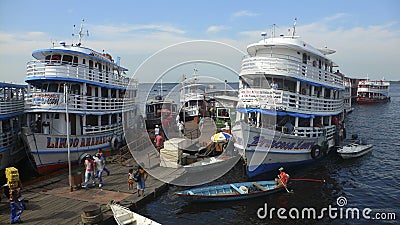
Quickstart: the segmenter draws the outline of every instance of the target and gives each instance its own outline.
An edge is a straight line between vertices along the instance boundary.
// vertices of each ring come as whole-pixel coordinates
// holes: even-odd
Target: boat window
[[[61,55],[59,54],[55,54],[57,55],[52,55],[51,58],[51,62],[60,62],[61,60]]]
[[[82,64],[84,64],[85,66],[86,62],[86,59],[83,58],[82,60]]]
[[[60,93],[63,93],[64,91],[64,84],[61,84],[59,90]]]
[[[111,124],[113,124],[117,123],[117,114],[112,114],[111,117]]]
[[[89,126],[97,126],[98,124],[98,116],[91,115],[87,115],[86,118],[86,125]]]
[[[307,64],[307,54],[305,53],[303,53],[302,58],[302,62],[305,64]]]
[[[59,119],[59,113],[57,113],[54,115],[54,119]]]
[[[65,63],[71,64],[72,62],[73,57],[70,55],[63,55],[63,57],[62,62]]]
[[[57,92],[58,90],[58,84],[56,83],[53,83],[49,84],[48,88],[48,92]]]
[[[73,61],[73,65],[76,65],[74,66],[78,65],[78,57],[74,56]]]
[[[80,94],[80,88],[79,84],[73,84],[75,85],[71,85],[71,93],[76,94]]]
[[[48,62],[50,61],[51,55],[48,55],[45,57],[45,61]]]
[[[108,125],[109,117],[109,115],[102,115],[101,118],[101,125]]]
[[[106,88],[101,88],[101,97],[107,98],[108,96],[108,89]]]
[[[150,106],[147,106],[147,112],[151,113],[154,112],[154,109],[152,105],[148,105]]]

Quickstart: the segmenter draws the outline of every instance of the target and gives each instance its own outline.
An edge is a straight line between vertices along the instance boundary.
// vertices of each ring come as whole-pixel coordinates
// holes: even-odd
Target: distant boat
[[[239,200],[253,198],[268,195],[284,190],[284,186],[276,187],[275,181],[259,181],[255,182],[247,182],[227,184],[206,187],[191,189],[175,193],[179,196],[188,201],[201,202],[222,201],[226,201]]]
[[[390,100],[389,93],[390,86],[390,82],[389,81],[381,80],[374,80],[364,79],[359,81],[358,85],[357,94],[357,103],[360,104],[368,104],[373,103],[386,102]]]
[[[363,144],[362,142],[360,143],[352,143],[342,147],[337,150],[337,153],[344,159],[346,159],[360,157],[372,151],[373,144]]]
[[[161,125],[163,119],[175,120],[177,113],[177,103],[172,99],[163,98],[163,96],[159,95],[158,95],[153,98],[146,101],[146,107],[145,105],[146,115],[146,129],[154,129],[156,124],[157,125]]]
[[[34,60],[27,63],[27,75],[25,80],[28,84],[28,89],[25,101],[25,112],[27,116],[27,123],[23,130],[24,140],[35,161],[39,173],[46,173],[68,165],[68,152],[70,152],[70,162],[78,162],[85,154],[95,154],[100,148],[107,155],[115,152],[124,140],[122,117],[129,118],[129,125],[134,128],[138,112],[136,104],[137,81],[128,77],[126,73],[127,69],[121,66],[117,56],[117,61],[108,53],[95,51],[82,45],[81,40],[85,33],[81,24],[78,43],[67,44],[61,41],[59,45],[33,51]]]
[[[128,224],[135,225],[161,225],[161,224],[141,215],[131,211],[129,208],[127,208],[115,203],[114,203],[109,204],[109,205],[113,213],[115,221],[116,221],[118,225],[130,225]]]

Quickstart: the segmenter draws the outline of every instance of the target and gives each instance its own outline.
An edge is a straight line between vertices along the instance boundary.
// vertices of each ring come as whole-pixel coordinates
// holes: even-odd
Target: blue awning
[[[313,82],[306,80],[298,78],[295,78],[299,81],[307,83],[312,85],[315,86],[319,87],[320,86],[331,89],[338,90],[346,90],[343,88],[339,88],[331,86],[318,83]]]

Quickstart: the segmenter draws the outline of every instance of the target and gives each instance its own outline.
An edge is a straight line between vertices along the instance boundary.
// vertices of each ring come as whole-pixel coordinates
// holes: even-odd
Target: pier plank
[[[169,186],[165,183],[160,181],[149,175],[146,184],[145,196],[139,197],[137,195],[136,184],[133,190],[128,190],[127,179],[128,169],[136,166],[136,162],[131,158],[129,162],[125,162],[125,166],[115,163],[106,165],[111,172],[110,176],[104,175],[103,177],[104,185],[101,189],[97,186],[86,189],[75,189],[71,193],[68,183],[68,174],[65,174],[29,185],[23,187],[22,194],[28,202],[26,204],[27,208],[23,213],[21,217],[25,224],[51,225],[56,224],[80,224],[81,220],[82,208],[90,205],[100,205],[103,212],[104,221],[109,220],[113,220],[112,213],[106,205],[113,200],[119,202],[123,205],[129,207],[135,207],[143,204],[153,198]],[[3,195],[0,205],[0,224],[8,224],[10,216],[10,209],[8,200]],[[74,168],[77,170],[83,171],[83,168]]]

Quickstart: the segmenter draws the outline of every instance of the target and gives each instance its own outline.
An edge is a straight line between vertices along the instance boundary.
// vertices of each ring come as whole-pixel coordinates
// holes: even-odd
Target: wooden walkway
[[[22,191],[22,195],[29,202],[26,202],[26,209],[21,216],[23,224],[36,224],[40,225],[51,224],[82,224],[81,216],[83,207],[94,205],[100,206],[103,213],[103,218],[104,224],[113,224],[113,220],[112,213],[107,205],[110,201],[114,200],[125,206],[133,208],[137,207],[153,199],[168,188],[167,184],[149,176],[146,182],[145,196],[139,197],[137,195],[136,184],[133,190],[128,190],[127,179],[128,169],[136,166],[134,159],[128,159],[123,165],[118,163],[107,164],[107,167],[111,172],[110,176],[103,175],[103,180],[104,184],[103,188],[95,187],[91,187],[87,189],[74,189],[72,193],[69,188],[68,175],[67,169],[64,174],[25,186]],[[10,209],[8,200],[4,196],[0,203],[0,224],[9,224],[10,220]],[[152,215],[143,215],[150,218]]]

